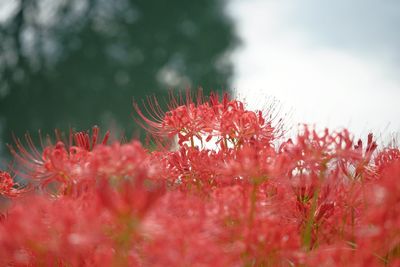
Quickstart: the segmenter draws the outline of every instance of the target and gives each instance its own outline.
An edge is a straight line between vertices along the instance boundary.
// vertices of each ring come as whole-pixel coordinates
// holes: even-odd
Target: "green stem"
[[[317,189],[314,193],[312,200],[311,207],[309,212],[308,219],[305,226],[302,237],[303,245],[306,249],[307,251],[311,250],[312,233],[314,222],[314,217],[317,206],[318,199],[318,195],[319,193]]]

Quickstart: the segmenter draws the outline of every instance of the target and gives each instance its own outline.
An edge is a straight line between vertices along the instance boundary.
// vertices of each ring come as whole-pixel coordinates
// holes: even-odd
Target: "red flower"
[[[134,104],[141,123],[163,146],[148,150],[138,141],[107,143],[108,133],[101,139],[97,126],[90,132],[71,133],[67,142],[58,135],[55,143],[48,141],[38,150],[27,135],[25,147],[19,139],[11,150],[17,161],[15,173],[26,179],[32,190],[23,197],[15,198],[25,192],[8,172],[0,171],[0,195],[12,199],[0,202],[3,213],[0,218],[0,266],[399,266],[400,260],[400,151],[398,147],[383,148],[378,152],[372,135],[368,135],[366,142],[355,141],[348,131],[320,131],[304,125],[293,139],[284,139],[279,128],[269,112],[248,110],[243,102],[230,98],[226,93],[221,97],[215,94],[205,99],[200,91],[194,98],[187,91],[186,96],[171,97],[168,111],[162,111],[156,99],[151,99],[143,112]],[[165,144],[174,137],[178,138],[178,149],[168,150]],[[44,194],[43,187],[52,194]]]
[[[25,137],[28,148],[27,149],[19,139],[15,139],[15,148],[10,146],[11,153],[13,154],[19,166],[16,173],[30,182],[35,182],[42,188],[49,190],[54,194],[65,193],[70,189],[71,185],[75,184],[80,178],[83,166],[82,166],[90,156],[90,151],[94,149],[99,143],[99,129],[96,125],[92,130],[92,137],[86,132],[70,132],[69,142],[62,141],[61,134],[57,132],[57,141],[55,146],[48,137],[46,140],[46,146],[41,140],[42,151],[36,148],[32,140],[28,134]],[[109,132],[107,132],[102,140],[100,144],[106,144],[109,137]]]
[[[8,172],[2,171],[0,169],[0,195],[6,197],[11,198],[19,196],[22,193],[26,191],[26,189],[21,189],[19,184],[14,182],[13,178],[11,176]]]
[[[195,100],[191,96],[188,91],[184,101],[181,95],[178,99],[171,94],[171,103],[167,112],[163,112],[156,99],[148,99],[149,107],[144,106],[147,116],[142,112],[138,105],[135,102],[134,107],[137,113],[143,121],[137,120],[140,125],[150,133],[159,137],[166,136],[170,138],[176,136],[178,137],[178,144],[182,146],[186,142],[193,147],[195,146],[195,137],[202,143],[211,141],[213,136],[216,140],[216,142],[223,150],[232,147],[239,147],[245,144],[257,142],[268,146],[276,138],[275,133],[277,130],[272,126],[272,122],[265,119],[267,116],[260,111],[257,112],[246,110],[244,105],[241,101],[229,99],[229,95],[225,93],[220,100],[218,94],[212,94],[206,101],[200,90]]]

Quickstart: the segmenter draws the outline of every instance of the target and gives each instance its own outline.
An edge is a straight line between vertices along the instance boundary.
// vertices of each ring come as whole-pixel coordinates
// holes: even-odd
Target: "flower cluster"
[[[97,126],[90,132],[71,133],[68,142],[58,137],[56,142],[42,142],[42,149],[36,148],[28,136],[25,142],[18,140],[11,150],[17,165],[7,172],[0,171],[1,216],[0,223],[0,266],[400,266],[400,149],[396,147],[378,149],[371,134],[366,141],[355,140],[347,130],[337,131],[325,130],[321,132],[303,125],[295,138],[285,138],[280,120],[274,121],[268,111],[250,111],[241,101],[214,94],[207,98],[200,94],[194,98],[188,93],[186,97],[173,98],[167,112],[163,112],[155,99],[142,109],[136,104],[137,120],[156,141],[157,149],[147,149],[138,141],[108,143],[108,133],[101,139]],[[176,137],[176,147],[168,147],[170,140]],[[17,176],[24,181],[19,184],[14,181]]]
[[[8,172],[0,171],[0,195],[2,195],[9,198],[16,197],[21,193],[22,193],[23,190],[19,190],[18,187],[19,187],[18,183],[15,183],[13,179],[9,173]]]
[[[267,121],[261,111],[255,112],[247,110],[241,101],[229,98],[228,94],[224,94],[221,100],[217,94],[211,94],[208,101],[205,101],[200,90],[195,101],[188,92],[184,102],[181,95],[179,101],[172,96],[171,104],[169,106],[170,110],[166,112],[162,111],[157,101],[149,99],[150,105],[144,108],[150,116],[146,117],[137,104],[133,105],[144,123],[140,123],[150,132],[158,136],[163,136],[172,137],[177,136],[179,146],[187,142],[194,146],[196,137],[204,146],[203,142],[209,142],[215,139],[218,146],[223,149],[231,146],[238,148],[244,145],[253,143],[264,144],[268,144],[274,140],[278,131],[278,127],[273,127],[272,121]]]

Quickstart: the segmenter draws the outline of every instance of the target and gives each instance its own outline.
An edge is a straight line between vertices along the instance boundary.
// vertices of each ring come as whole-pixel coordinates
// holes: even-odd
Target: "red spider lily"
[[[85,162],[90,155],[91,150],[98,145],[99,137],[99,129],[96,125],[92,130],[92,136],[85,132],[70,133],[69,144],[65,141],[61,141],[61,135],[57,132],[57,141],[54,146],[48,137],[46,146],[41,139],[42,152],[37,149],[29,135],[24,136],[28,147],[27,149],[18,138],[15,147],[10,146],[11,153],[13,154],[19,165],[19,169],[15,171],[19,175],[28,180],[34,180],[38,182],[41,188],[50,189],[50,191],[55,191],[62,192],[66,190],[73,184],[77,182],[82,171],[80,164]],[[106,144],[109,137],[109,132],[107,132],[100,144]]]
[[[218,215],[208,207],[206,202],[202,198],[192,195],[188,195],[182,192],[174,191],[166,194],[161,201],[162,205],[156,206],[152,213],[144,223],[145,229],[144,229],[148,236],[148,240],[144,247],[144,255],[145,265],[150,266],[178,266],[182,265],[199,266],[241,266],[240,252],[242,247],[239,242],[236,244],[231,244],[223,239],[224,232],[217,220]]]
[[[94,149],[90,158],[87,163],[86,173],[81,176],[86,177],[85,186],[93,189],[93,183],[97,183],[97,187],[95,187],[95,192],[102,202],[104,206],[118,214],[129,214],[134,212],[136,216],[142,217],[152,204],[161,196],[164,191],[164,182],[158,176],[159,165],[157,163],[149,162],[149,155],[143,148],[139,142],[134,141],[130,143],[121,145],[117,143],[111,146],[100,146]]]
[[[143,112],[134,104],[142,126],[162,144],[176,136],[179,143],[173,151],[160,146],[152,151],[147,149],[138,141],[107,143],[109,133],[100,139],[99,129],[94,127],[91,135],[87,132],[71,133],[67,142],[58,135],[55,144],[48,141],[38,150],[30,138],[26,137],[26,147],[17,138],[15,148],[10,148],[17,162],[14,172],[27,180],[29,191],[20,187],[8,172],[0,172],[0,195],[8,198],[2,207],[0,222],[0,266],[399,266],[400,260],[400,182],[400,149],[396,147],[378,149],[372,135],[368,136],[366,142],[356,141],[348,131],[317,130],[304,125],[293,139],[285,139],[270,112],[248,110],[245,104],[224,94],[221,98],[215,94],[206,99],[200,91],[195,98],[187,92],[185,96],[172,96],[168,111],[164,112],[154,97]]]
[[[92,135],[90,136],[88,132],[81,132],[73,133],[70,135],[70,139],[72,137],[76,146],[85,149],[86,151],[90,151],[93,150],[96,145],[98,145],[100,129],[96,126],[95,125],[92,129]],[[108,130],[100,143],[100,144],[106,145],[109,138],[110,134],[110,133]],[[72,143],[70,140],[70,144]]]
[[[108,219],[106,214],[102,214],[96,211],[100,208],[95,201],[91,200],[87,203],[79,202],[66,199],[54,202],[42,197],[33,197],[17,203],[9,210],[7,219],[0,226],[0,244],[2,248],[0,252],[0,261],[1,265],[6,266],[9,264],[14,264],[18,266],[43,266],[58,265],[64,262],[61,266],[65,266],[67,262],[76,266],[82,266],[86,259],[90,259],[91,253],[96,253],[96,248],[100,242],[104,243],[109,241],[106,235],[102,233],[101,229]],[[14,234],[9,234],[10,230]],[[31,228],[34,227],[35,231]]]
[[[400,160],[400,149],[398,148],[386,148],[377,155],[375,159],[376,171],[380,174],[382,173],[393,164]]]
[[[359,242],[363,245],[366,245],[387,264],[387,263],[400,257],[400,234],[399,230],[400,220],[400,186],[399,182],[400,172],[400,158],[393,157],[385,162],[386,168],[382,168],[382,172],[377,181],[369,183],[366,192],[368,196],[365,203],[367,207],[365,219],[366,221],[362,228],[361,226],[358,233]]]
[[[27,191],[27,188],[21,188],[21,186],[17,183],[16,183],[8,172],[2,171],[0,169],[0,195],[8,198],[12,198],[20,196],[22,194]]]
[[[142,238],[140,232],[141,222],[143,218],[164,192],[162,184],[154,180],[157,172],[156,163],[153,168],[146,160],[147,153],[137,141],[130,144],[121,145],[116,144],[111,147],[100,145],[91,152],[90,157],[85,158],[85,169],[81,171],[79,179],[72,189],[73,194],[61,194],[55,199],[45,196],[27,196],[19,202],[15,202],[8,212],[4,223],[0,225],[0,247],[4,248],[0,254],[0,264],[4,265],[13,264],[20,266],[29,265],[92,266],[137,266],[139,259],[136,247]],[[33,225],[37,231],[32,231]],[[13,231],[17,233],[10,235]]]
[[[185,142],[189,142],[193,148],[195,137],[201,141],[209,142],[213,137],[217,137],[217,143],[222,148],[228,148],[228,144],[232,146],[237,147],[256,140],[261,143],[269,144],[275,137],[276,130],[272,125],[272,121],[266,121],[262,111],[255,112],[246,110],[243,103],[237,100],[230,100],[228,94],[225,93],[220,101],[218,94],[212,94],[207,101],[203,97],[200,90],[195,101],[188,92],[184,101],[180,95],[179,100],[172,95],[170,110],[164,113],[156,100],[149,99],[149,107],[145,107],[149,117],[145,116],[137,104],[134,104],[135,110],[144,123],[137,120],[144,128],[154,135],[159,136],[178,137],[178,144],[182,145]]]

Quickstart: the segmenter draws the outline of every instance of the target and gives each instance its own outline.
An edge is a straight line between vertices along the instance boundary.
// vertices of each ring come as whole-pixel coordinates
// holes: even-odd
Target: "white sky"
[[[232,0],[228,7],[229,13],[235,20],[239,36],[242,40],[242,46],[234,54],[235,75],[233,85],[240,94],[245,96],[251,106],[255,106],[262,101],[262,95],[270,95],[279,99],[285,110],[292,110],[291,122],[315,124],[319,127],[329,127],[334,129],[345,127],[357,135],[365,135],[370,131],[386,136],[393,132],[400,130],[400,69],[398,64],[400,57],[400,36],[396,39],[400,23],[400,2],[363,0],[339,0],[335,1],[313,0],[308,1]]]

